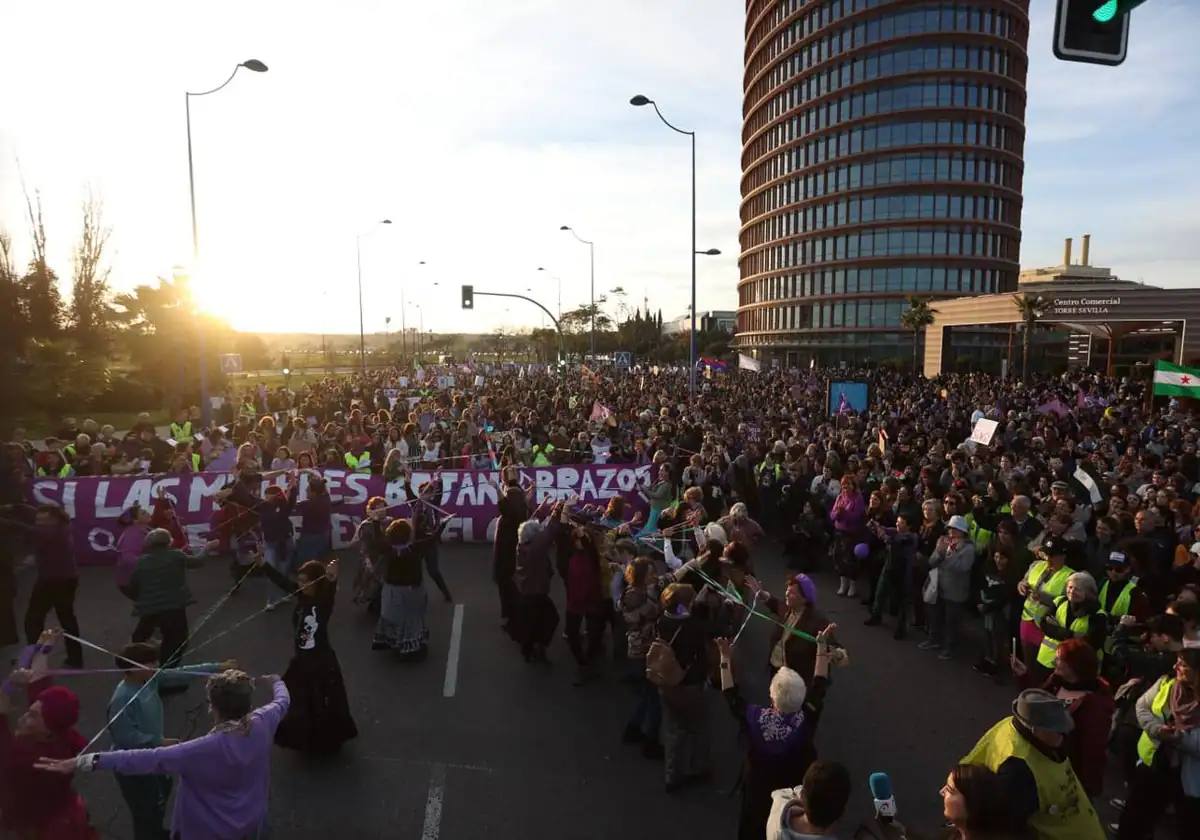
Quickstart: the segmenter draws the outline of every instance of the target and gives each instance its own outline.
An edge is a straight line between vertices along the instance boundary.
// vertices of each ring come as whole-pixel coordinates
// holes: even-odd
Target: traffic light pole
[[[532,303],[544,312],[550,319],[554,325],[559,337],[559,354],[560,362],[565,358],[564,341],[563,333],[558,319],[551,313],[549,309],[533,298],[522,295],[510,293],[496,293],[473,290],[473,296],[487,296],[513,298],[523,300]]]

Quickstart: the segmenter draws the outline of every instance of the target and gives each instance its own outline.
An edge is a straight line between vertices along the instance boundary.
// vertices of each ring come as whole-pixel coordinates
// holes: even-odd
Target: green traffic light
[[[1108,23],[1115,17],[1119,7],[1118,0],[1107,0],[1101,5],[1095,9],[1092,16],[1097,21],[1101,23]]]

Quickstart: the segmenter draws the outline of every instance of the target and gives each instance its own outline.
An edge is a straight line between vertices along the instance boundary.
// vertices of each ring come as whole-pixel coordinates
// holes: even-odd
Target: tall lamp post
[[[590,355],[594,360],[596,353],[595,338],[596,340],[595,327],[596,316],[594,285],[594,242],[584,239],[571,227],[567,225],[561,225],[560,230],[569,232],[581,243],[588,245],[590,258],[590,308],[591,312],[590,335]]]
[[[553,280],[555,280],[557,288],[557,313],[559,318],[561,318],[561,277],[557,275],[551,275]],[[542,272],[547,270],[543,267],[538,266],[537,271]]]
[[[689,352],[689,398],[694,402],[696,394],[696,255],[715,255],[720,253],[715,249],[701,252],[696,250],[696,132],[680,129],[667,121],[654,101],[639,93],[630,99],[630,104],[639,107],[647,105],[653,106],[655,112],[664,125],[676,132],[691,137],[691,164],[692,168],[691,189],[691,228],[692,232],[691,281],[691,322]]]
[[[357,290],[358,294],[358,305],[360,321],[360,365],[361,371],[364,376],[366,372],[365,357],[365,336],[363,314],[362,276],[361,261],[361,240],[366,235],[375,232],[378,228],[374,228],[370,231],[359,233],[356,237]],[[390,219],[383,219],[377,224],[388,225],[392,223]]]
[[[239,69],[243,67],[254,72],[265,72],[269,69],[261,60],[250,59],[237,65],[229,77],[220,86],[201,92],[185,92],[185,106],[187,141],[189,183],[193,249],[193,272],[198,264],[199,254],[192,141],[190,115],[190,101],[192,97],[208,95],[219,91],[231,82]],[[208,392],[206,358],[206,340],[202,326],[198,338],[198,347],[201,401],[201,422],[206,427],[211,423],[211,404]]]

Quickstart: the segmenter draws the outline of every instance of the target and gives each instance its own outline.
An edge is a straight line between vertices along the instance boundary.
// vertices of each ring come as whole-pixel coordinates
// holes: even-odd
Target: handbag
[[[935,567],[929,571],[922,591],[922,596],[924,603],[931,605],[935,604],[938,599],[938,587],[939,569]]]
[[[646,657],[646,678],[652,684],[658,687],[669,688],[681,684],[686,672],[680,664],[672,646],[682,628],[678,628],[669,643],[660,637],[656,637],[649,647]]]

